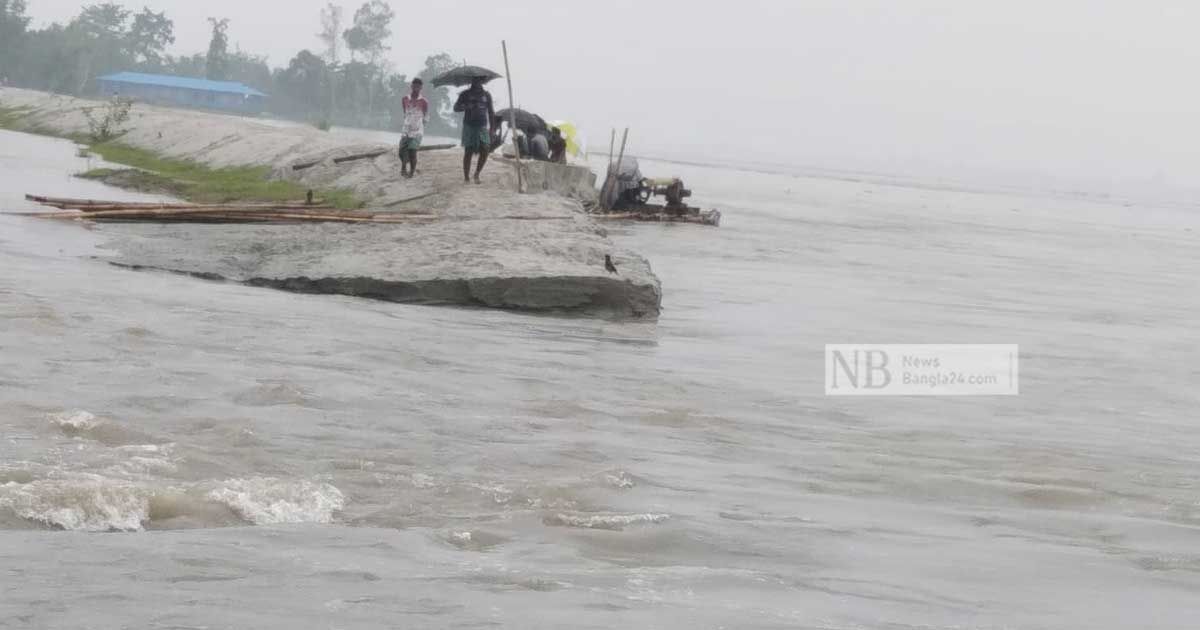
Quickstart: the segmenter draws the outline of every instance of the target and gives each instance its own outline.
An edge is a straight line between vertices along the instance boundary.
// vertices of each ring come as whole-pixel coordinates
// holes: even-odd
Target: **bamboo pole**
[[[514,155],[516,159],[516,165],[518,188],[519,193],[525,192],[519,144],[516,137],[515,112],[515,104],[513,92],[511,73],[506,41],[502,39],[502,47],[505,65],[505,72],[508,90],[509,102],[509,118],[510,132],[513,137]]]
[[[65,198],[41,196],[26,194],[24,199],[44,205],[65,205],[75,207],[87,207],[101,205],[111,205],[125,203],[129,205],[133,205],[149,207],[156,207],[161,205],[166,202],[125,202],[101,200],[85,199]],[[179,205],[198,205],[196,204],[176,204]]]
[[[231,206],[219,206],[184,208],[135,208],[108,210],[49,212],[37,213],[28,213],[26,216],[96,218],[121,218],[128,217],[152,219],[156,217],[199,216],[210,214],[234,214],[244,216],[268,215],[275,213],[307,214],[313,216],[339,216],[359,218],[369,218],[377,215],[364,211],[340,210],[333,208],[322,208],[287,206],[267,207],[243,207]]]
[[[24,215],[42,218],[99,221],[168,223],[173,222],[267,223],[276,222],[300,223],[309,222],[313,223],[330,222],[370,224],[409,224],[437,220],[457,222],[507,220],[542,221],[575,221],[575,216],[504,215],[492,217],[442,217],[432,214],[412,214],[386,213],[358,216],[275,211],[263,212],[240,212],[205,210],[192,212],[178,211],[161,211],[150,213],[143,211],[106,212],[98,213],[60,212],[28,213]]]
[[[444,191],[435,190],[435,191],[430,192],[402,199],[388,203],[383,207],[392,207],[404,204],[423,199],[437,195],[442,194]]]
[[[322,204],[310,205],[294,204],[251,205],[233,204],[194,205],[166,204],[159,206],[148,206],[117,204],[103,206],[99,205],[80,208],[54,206],[65,210],[70,209],[79,210],[86,213],[93,213],[111,211],[173,210],[201,210],[226,211],[231,210],[250,211],[288,210],[302,208],[306,210],[337,210],[331,206]]]
[[[216,211],[158,214],[133,213],[129,214],[78,215],[73,217],[46,217],[50,218],[72,218],[103,221],[166,222],[215,221],[231,223],[258,223],[282,221],[293,222],[314,222],[363,223],[386,224],[413,223],[438,218],[433,215],[406,215],[390,216],[378,215],[356,216],[275,211],[251,213]]]
[[[374,159],[391,152],[390,148],[382,150],[378,150],[365,153],[333,158],[333,162],[336,164],[341,164],[347,162],[365,159]]]
[[[612,168],[615,150],[616,130],[614,127],[611,131],[610,144],[610,149],[608,162],[606,168],[606,174],[610,172]]]
[[[610,164],[608,177],[602,190],[601,198],[601,202],[605,210],[610,210],[609,198],[612,190],[616,185],[626,148],[630,128],[626,127],[623,134],[620,152],[615,168]],[[615,138],[615,129],[614,131],[614,140]]]
[[[616,173],[619,175],[625,153],[629,132],[628,126],[624,131],[620,151],[616,165]]]
[[[61,198],[26,195],[26,199],[48,206],[64,209],[78,209],[84,211],[119,209],[179,209],[202,208],[226,208],[231,207],[257,209],[287,208],[303,206],[314,208],[330,207],[321,200],[317,200],[311,205],[305,200],[278,202],[233,202],[204,204],[181,202],[133,202]]]

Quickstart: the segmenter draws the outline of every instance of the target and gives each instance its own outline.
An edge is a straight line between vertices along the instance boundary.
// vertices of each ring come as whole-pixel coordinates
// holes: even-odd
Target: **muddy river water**
[[[1196,210],[1046,195],[963,192],[931,186],[642,162],[644,171],[684,176],[702,204],[723,210],[724,226],[612,225],[614,238],[649,258],[664,287],[664,315],[656,322],[544,316],[295,294],[110,266],[105,239],[120,229],[0,215],[0,628],[273,628],[480,627],[545,628],[1188,628],[1200,617],[1200,216]],[[948,398],[826,398],[823,391],[825,343],[1020,343],[1021,396]],[[0,131],[0,211],[30,211],[24,192],[84,197],[138,198],[69,177],[88,164],[65,142]]]

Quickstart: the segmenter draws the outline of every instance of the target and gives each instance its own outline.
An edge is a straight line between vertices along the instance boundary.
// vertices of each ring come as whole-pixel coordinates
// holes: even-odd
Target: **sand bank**
[[[367,144],[301,125],[136,104],[121,142],[169,158],[192,160],[210,167],[269,166],[275,178],[295,181],[309,187],[347,189],[374,211],[432,214],[436,219],[416,225],[105,225],[119,265],[159,269],[297,291],[344,294],[405,302],[467,304],[501,308],[656,316],[661,305],[661,287],[645,258],[615,246],[601,227],[584,213],[582,202],[594,195],[594,177],[587,168],[534,164],[529,171],[533,194],[516,194],[514,167],[495,159],[485,171],[482,185],[464,185],[461,175],[461,152],[453,150],[422,152],[418,177],[408,180],[399,177],[400,165],[392,146]],[[83,108],[97,106],[96,102],[5,87],[0,91],[0,108],[25,108],[16,125],[20,128],[63,135],[87,133]],[[376,158],[336,163],[334,158],[380,150],[389,150]],[[616,261],[620,274],[609,274],[603,266],[606,253]],[[293,166],[313,162],[318,164],[300,171]],[[51,195],[56,191],[24,191]]]

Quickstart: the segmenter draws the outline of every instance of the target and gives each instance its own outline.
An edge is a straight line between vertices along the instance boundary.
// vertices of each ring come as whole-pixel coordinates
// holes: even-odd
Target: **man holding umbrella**
[[[470,171],[472,156],[478,154],[478,159],[474,179],[475,184],[480,184],[480,174],[486,163],[491,146],[490,131],[495,120],[495,112],[491,95],[482,87],[489,77],[477,76],[472,78],[470,87],[459,95],[453,111],[463,113],[462,143],[464,150],[463,168],[464,179],[468,184],[471,180]]]

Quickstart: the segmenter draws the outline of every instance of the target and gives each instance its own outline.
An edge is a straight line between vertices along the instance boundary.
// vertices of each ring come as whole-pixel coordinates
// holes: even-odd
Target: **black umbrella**
[[[515,126],[530,136],[536,135],[540,133],[549,136],[549,126],[543,118],[536,114],[522,109],[504,109],[496,112],[497,118],[503,121],[510,121],[510,113],[515,116]]]
[[[451,70],[433,79],[432,83],[435,87],[452,86],[461,87],[470,85],[475,78],[482,78],[485,83],[503,76],[488,69],[476,66],[462,66]]]

